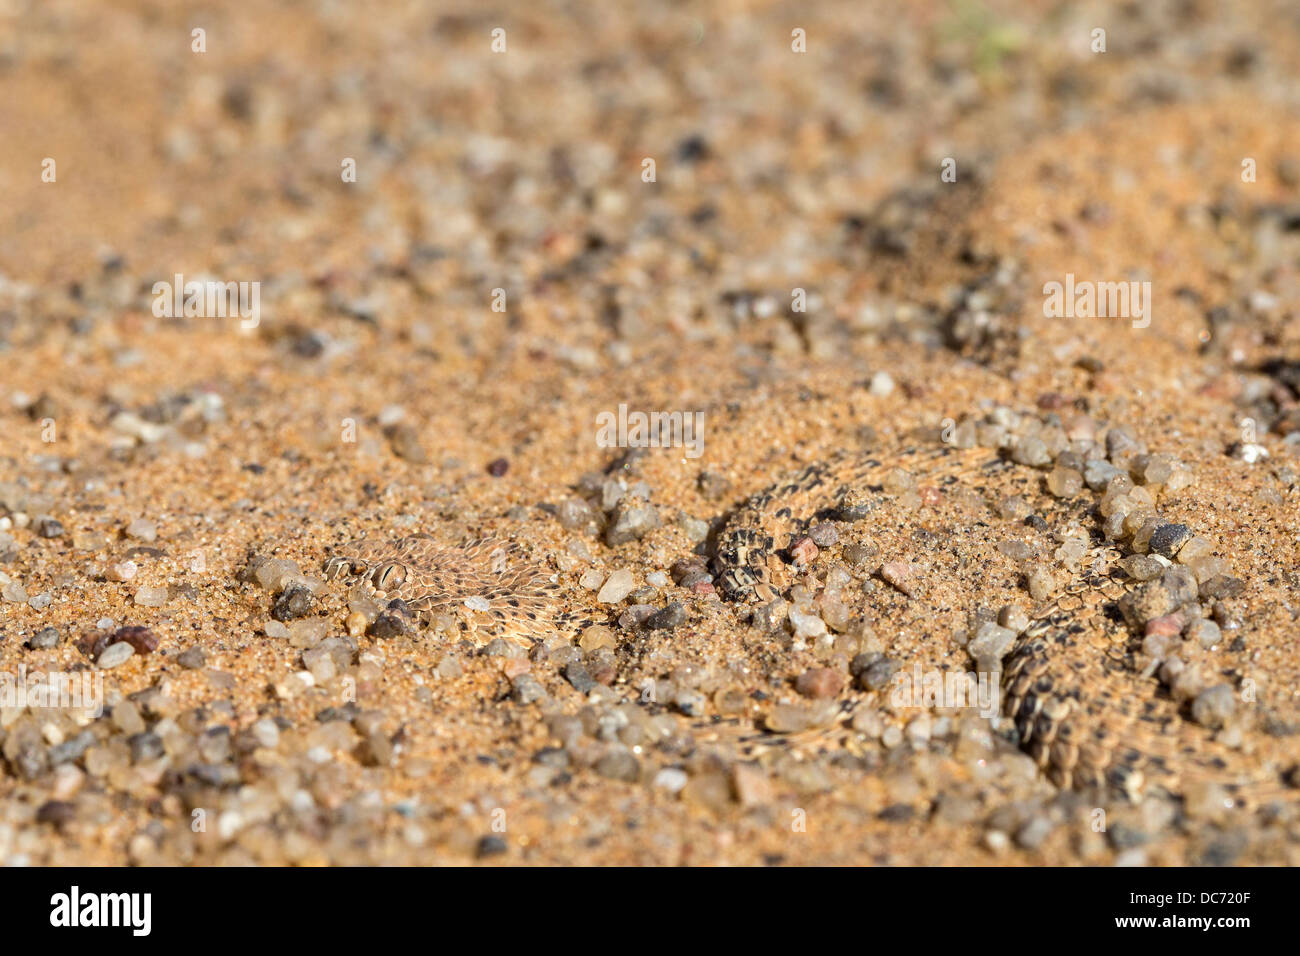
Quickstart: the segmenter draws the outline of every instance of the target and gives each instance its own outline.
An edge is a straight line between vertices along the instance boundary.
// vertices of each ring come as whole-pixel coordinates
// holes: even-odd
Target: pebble
[[[1191,709],[1193,719],[1200,724],[1211,729],[1220,729],[1229,721],[1235,709],[1235,699],[1231,686],[1221,683],[1202,691],[1192,702]]]
[[[626,569],[620,569],[613,572],[606,580],[597,595],[597,602],[604,604],[615,604],[624,600],[636,586],[632,572]]]
[[[202,667],[206,664],[206,659],[203,651],[197,647],[192,647],[176,655],[176,660],[179,665],[187,669],[197,669]]]
[[[556,511],[556,517],[562,528],[571,531],[583,531],[588,530],[595,526],[598,522],[597,512],[586,501],[579,498],[567,498],[561,501]]]
[[[674,794],[679,793],[687,784],[689,778],[684,770],[674,767],[665,767],[658,771],[652,781],[652,786]]]
[[[109,646],[100,654],[96,662],[100,668],[107,669],[118,666],[134,655],[134,649],[130,643],[120,642]]]
[[[509,466],[509,461],[505,458],[497,458],[488,464],[487,469],[488,474],[493,477],[502,477],[508,472]]]
[[[377,639],[392,639],[404,636],[408,633],[409,627],[405,620],[399,615],[383,613],[369,626],[368,633]]]
[[[587,694],[598,684],[592,677],[585,666],[580,661],[574,660],[566,665],[564,671],[565,679],[581,694]]]
[[[310,590],[302,586],[294,584],[287,587],[273,603],[271,615],[275,620],[283,622],[305,616],[311,610],[314,598]]]
[[[168,589],[164,587],[153,587],[141,586],[135,593],[133,599],[135,604],[147,607],[162,607],[168,602]]]
[[[1017,637],[1017,631],[990,621],[980,625],[967,646],[968,653],[979,662],[1000,662],[1010,651]]]
[[[612,515],[612,521],[605,534],[606,545],[615,547],[634,540],[638,540],[661,525],[658,510],[641,499],[625,497],[618,502]]]
[[[814,638],[826,633],[827,629],[825,621],[817,614],[812,612],[809,608],[801,606],[794,606],[789,608],[788,617],[793,626],[795,635],[802,638]]]
[[[49,539],[60,537],[65,533],[64,527],[58,520],[48,516],[42,516],[37,522],[37,533],[42,537]]]
[[[518,675],[512,679],[512,687],[511,696],[515,702],[524,705],[531,704],[546,698],[547,694],[544,687],[533,675],[525,673]]]
[[[1151,552],[1172,559],[1184,545],[1193,539],[1194,535],[1186,524],[1169,523],[1161,526],[1154,530],[1149,539],[1149,548]]]
[[[133,520],[126,526],[125,531],[126,536],[133,539],[151,543],[157,539],[157,528],[153,522],[143,518],[138,518]]]
[[[880,577],[908,597],[916,597],[916,585],[912,582],[913,570],[907,562],[899,561],[893,561],[884,563],[880,570]]]
[[[1028,570],[1026,577],[1028,591],[1035,601],[1041,602],[1046,600],[1055,592],[1057,585],[1056,578],[1049,569],[1041,565],[1036,565]]]
[[[637,781],[640,775],[640,765],[638,761],[631,753],[621,750],[617,750],[604,755],[594,764],[593,768],[597,774],[604,778],[633,783]]]
[[[28,606],[35,610],[42,610],[51,605],[53,601],[52,594],[47,591],[30,597],[28,600]]]
[[[860,687],[866,690],[877,690],[886,686],[900,666],[898,661],[884,656],[878,652],[866,652],[856,656],[850,663],[850,671],[857,679]]]
[[[869,391],[873,396],[882,397],[887,397],[892,394],[895,388],[895,382],[888,372],[882,370],[874,373],[870,381]]]
[[[138,567],[134,561],[127,560],[110,564],[104,573],[107,580],[120,583],[132,580],[138,572]]]
[[[61,639],[60,631],[54,627],[46,627],[37,632],[29,641],[29,646],[33,649],[48,649],[57,646]]]
[[[387,436],[393,453],[399,457],[413,464],[426,464],[429,459],[420,441],[419,430],[411,424],[401,423],[394,425],[387,429]]]
[[[791,545],[790,550],[796,567],[801,569],[810,566],[816,559],[819,553],[819,547],[810,536],[802,536]]]
[[[672,602],[646,619],[645,626],[650,629],[665,630],[672,630],[684,624],[687,618],[685,607],[681,602]]]
[[[837,697],[844,689],[846,681],[844,674],[832,668],[822,667],[806,670],[796,678],[795,689],[802,696],[817,699],[825,699]]]
[[[158,648],[160,641],[156,634],[146,627],[140,626],[126,626],[115,631],[104,642],[106,647],[122,642],[131,646],[135,653],[142,655],[148,655]]]
[[[602,648],[613,648],[618,645],[611,629],[605,625],[595,624],[584,629],[578,641],[579,647],[584,651],[588,652]]]
[[[998,624],[1017,634],[1023,633],[1030,625],[1030,620],[1024,608],[1017,604],[1004,605],[998,612]]]
[[[1198,618],[1189,624],[1186,631],[1186,638],[1196,642],[1202,647],[1208,649],[1220,643],[1222,639],[1221,627],[1212,620]]]
[[[1083,477],[1077,470],[1058,466],[1051,471],[1047,478],[1048,490],[1056,497],[1066,499],[1075,497],[1081,493],[1083,486]]]
[[[22,585],[15,581],[11,581],[0,587],[0,598],[7,602],[14,603],[25,603],[28,599],[28,593]]]
[[[796,733],[829,723],[839,711],[836,701],[824,701],[817,704],[804,705],[794,704],[775,704],[765,717],[765,725],[768,730],[777,733]]]

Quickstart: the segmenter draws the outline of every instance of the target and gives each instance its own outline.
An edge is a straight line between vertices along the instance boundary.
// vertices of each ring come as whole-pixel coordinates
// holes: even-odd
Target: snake
[[[1287,768],[1257,766],[1189,718],[1187,702],[1175,701],[1153,673],[1155,663],[1144,656],[1141,629],[1126,621],[1116,608],[1134,585],[1117,566],[1118,558],[1138,553],[1129,534],[1094,549],[1099,559],[1081,564],[1057,597],[1038,608],[999,666],[1001,712],[1013,723],[1018,744],[1052,783],[1063,789],[1111,794],[1134,802],[1155,789],[1178,796],[1197,780],[1220,784],[1238,805],[1258,804],[1294,790],[1283,781]],[[907,445],[885,453],[837,453],[793,471],[745,499],[726,516],[715,536],[711,566],[720,596],[738,608],[772,602],[788,591],[798,568],[790,547],[818,521],[869,522],[891,475],[906,474],[927,486],[942,489],[976,478],[988,478],[1014,468],[1034,469],[1010,462],[1007,448],[960,447],[942,441],[935,446]],[[379,598],[400,598],[413,610],[426,614],[455,611],[481,618],[488,629],[520,642],[540,640],[554,629],[589,624],[594,618],[562,607],[555,575],[530,560],[516,545],[481,538],[448,548],[425,534],[391,540],[368,538],[342,545],[325,561],[325,575],[358,582]],[[1083,487],[1079,511],[1094,518],[1100,494]]]

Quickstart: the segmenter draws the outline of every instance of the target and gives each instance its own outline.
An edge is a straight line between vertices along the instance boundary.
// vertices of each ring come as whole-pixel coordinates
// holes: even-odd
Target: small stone
[[[1176,552],[1176,559],[1179,563],[1193,567],[1194,573],[1196,563],[1212,557],[1214,548],[1212,543],[1206,538],[1199,536],[1193,536],[1183,544]]]
[[[839,540],[838,530],[834,525],[828,522],[823,522],[814,526],[810,531],[809,536],[814,544],[819,548],[826,548],[834,546]]]
[[[619,569],[612,573],[604,583],[597,595],[597,602],[604,604],[613,604],[621,602],[631,593],[635,586],[635,582],[631,571],[626,569]]]
[[[869,391],[873,396],[882,397],[887,397],[892,394],[895,388],[895,382],[888,372],[882,370],[874,373],[870,381],[869,387]]]
[[[290,585],[280,595],[273,604],[271,614],[275,620],[283,622],[304,616],[310,612],[314,599],[310,590],[300,585]]]
[[[14,603],[25,603],[29,598],[28,593],[22,585],[15,581],[11,581],[4,584],[0,591],[0,598],[7,602]]]
[[[999,609],[998,620],[999,625],[1010,630],[1016,634],[1022,633],[1030,626],[1030,620],[1027,613],[1019,604],[1008,604]]]
[[[1193,719],[1200,724],[1211,729],[1220,729],[1227,723],[1235,708],[1235,701],[1232,689],[1228,684],[1220,683],[1203,691],[1192,701],[1191,710]]]
[[[795,690],[803,696],[818,699],[836,698],[843,691],[846,681],[845,677],[839,670],[823,667],[809,669],[798,676],[795,682]]]
[[[479,839],[475,848],[475,858],[482,859],[504,854],[508,852],[508,846],[505,840],[497,834],[483,836]]]
[[[383,613],[369,626],[368,633],[377,639],[392,639],[404,636],[408,633],[409,627],[405,620],[400,615],[388,613]]]
[[[1149,544],[1151,552],[1172,559],[1183,545],[1191,541],[1194,536],[1193,532],[1184,524],[1169,523],[1157,528],[1150,536]]]
[[[117,630],[106,641],[106,645],[112,645],[122,642],[129,644],[137,654],[148,655],[158,648],[160,642],[158,637],[149,628],[141,626],[127,626]]]
[[[544,699],[548,696],[543,686],[533,675],[526,673],[518,675],[512,679],[512,686],[511,697],[517,703],[524,705],[530,704]]]
[[[613,648],[617,646],[612,630],[605,625],[595,624],[585,628],[579,639],[579,646],[585,653],[602,648]]]
[[[131,644],[124,642],[109,645],[100,655],[96,662],[100,668],[107,669],[115,667],[123,663],[134,655],[134,649]]]
[[[1047,478],[1048,490],[1056,497],[1066,499],[1075,497],[1081,493],[1083,486],[1083,476],[1077,471],[1070,468],[1056,467],[1049,474]]]
[[[505,458],[497,458],[488,464],[487,471],[490,476],[499,478],[504,476],[508,472],[509,466],[509,461]]]
[[[1211,620],[1198,618],[1188,625],[1186,633],[1187,639],[1197,642],[1201,647],[1208,649],[1220,643],[1222,639],[1222,633],[1218,624]]]
[[[36,527],[37,533],[42,537],[49,539],[60,537],[65,533],[64,527],[58,520],[48,516],[43,516],[38,521]]]
[[[777,733],[797,733],[823,724],[831,720],[838,711],[838,704],[834,701],[824,701],[819,704],[804,705],[792,704],[775,704],[765,718],[765,725],[768,730]]]
[[[802,536],[791,545],[790,551],[797,568],[807,568],[817,559],[819,548],[810,536]]]
[[[1158,577],[1163,573],[1164,565],[1155,558],[1149,555],[1136,554],[1127,556],[1119,562],[1120,566],[1130,577],[1139,582],[1152,580]]]
[[[686,613],[685,608],[681,602],[672,602],[649,617],[645,622],[645,626],[650,629],[669,630],[675,629],[686,622]]]
[[[593,768],[597,774],[604,778],[632,783],[636,782],[640,775],[640,765],[636,758],[629,752],[620,750],[605,754],[594,764]]]
[[[1032,512],[1032,508],[1023,497],[1017,495],[1007,497],[1001,500],[998,506],[998,513],[1004,520],[1015,521],[1024,521]]]
[[[899,561],[894,561],[883,564],[880,570],[880,577],[908,597],[916,597],[916,587],[912,580],[913,570],[907,562]]]
[[[127,560],[110,564],[104,573],[107,580],[120,583],[129,581],[135,577],[138,571],[138,567],[134,561]]]
[[[206,664],[206,659],[203,651],[197,647],[192,647],[182,652],[176,656],[176,660],[179,665],[187,669],[197,669],[202,667]]]
[[[585,666],[580,662],[575,660],[570,662],[565,668],[564,673],[566,680],[581,694],[587,694],[598,684],[592,677]]]
[[[1102,491],[1106,489],[1111,480],[1123,474],[1121,470],[1105,460],[1099,459],[1085,461],[1083,476],[1084,481],[1092,491]]]
[[[46,627],[36,633],[29,641],[29,646],[33,649],[47,649],[55,647],[59,644],[61,637],[59,630],[54,627]]]
[[[1051,453],[1042,439],[1036,436],[1028,436],[1021,439],[1012,450],[1012,458],[1016,463],[1032,467],[1044,467],[1052,462]]]
[[[428,460],[427,455],[420,442],[418,429],[411,424],[400,423],[389,427],[386,431],[390,446],[395,455],[413,464],[426,464]]]
[[[611,523],[605,534],[605,541],[609,546],[614,547],[643,537],[651,531],[659,527],[661,523],[657,510],[642,499],[625,497],[619,501],[614,510]]]
[[[977,661],[1000,662],[1010,651],[1016,640],[1017,632],[1009,628],[990,621],[987,621],[980,625],[967,646],[968,651]]]
[[[169,593],[167,588],[161,587],[151,587],[141,586],[135,593],[133,599],[136,605],[148,607],[163,607],[167,602]]]
[[[126,536],[133,539],[151,543],[157,539],[157,531],[156,526],[153,522],[143,518],[138,518],[133,520],[126,526],[125,531]]]
[[[1036,565],[1028,570],[1026,577],[1028,590],[1031,596],[1035,601],[1040,602],[1047,600],[1056,590],[1057,584],[1055,577],[1049,569],[1041,565]]]

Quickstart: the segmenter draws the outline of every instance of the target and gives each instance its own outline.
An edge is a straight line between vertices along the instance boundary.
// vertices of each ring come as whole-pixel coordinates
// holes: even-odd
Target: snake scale
[[[1133,585],[1112,559],[1136,553],[1131,532],[1109,541],[1096,526],[1090,536],[1112,560],[1084,563],[1055,598],[1035,609],[1031,625],[1020,632],[1001,665],[1001,710],[1014,724],[1020,745],[1057,787],[1137,799],[1153,787],[1175,796],[1197,781],[1221,785],[1238,805],[1257,805],[1286,788],[1280,779],[1286,768],[1258,767],[1248,757],[1216,741],[1211,731],[1190,720],[1188,702],[1175,699],[1154,675],[1156,666],[1144,652],[1142,621],[1125,620],[1116,608]],[[905,447],[888,454],[839,454],[799,469],[748,498],[725,518],[717,534],[711,565],[721,597],[738,606],[768,603],[788,590],[795,572],[789,547],[816,521],[869,521],[891,474],[911,474],[925,487],[943,489],[970,479],[1018,468],[1033,475],[1033,469],[1011,464],[1007,450],[941,444],[936,447]],[[555,576],[526,558],[514,546],[484,539],[448,548],[423,535],[391,541],[367,539],[341,546],[325,563],[326,575],[360,582],[381,597],[402,599],[412,610],[430,614],[466,608],[486,617],[489,629],[519,641],[536,640],[587,618],[561,606]],[[1075,510],[1097,526],[1099,494],[1083,487]]]

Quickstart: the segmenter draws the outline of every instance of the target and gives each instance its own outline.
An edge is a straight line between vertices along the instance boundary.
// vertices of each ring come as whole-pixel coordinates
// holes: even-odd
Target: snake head
[[[342,545],[324,562],[323,572],[328,580],[341,579],[347,582],[365,582],[377,587],[398,587],[406,578],[406,567],[393,560],[392,549],[388,543],[363,539]]]

